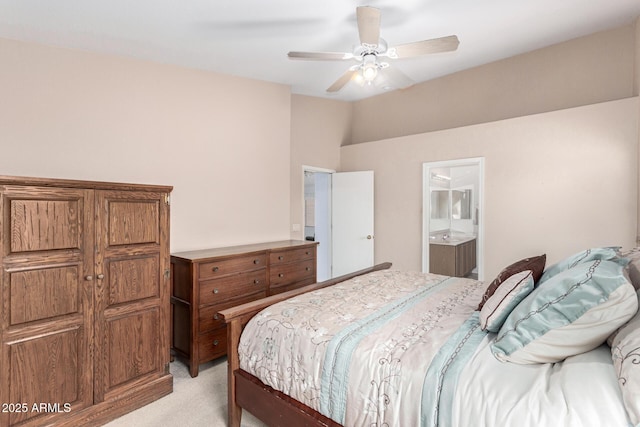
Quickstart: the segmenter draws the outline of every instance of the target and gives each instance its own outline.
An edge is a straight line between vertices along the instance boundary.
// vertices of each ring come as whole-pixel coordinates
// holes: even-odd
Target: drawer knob
[[[284,277],[284,274],[283,273],[279,273],[278,276],[279,277]]]
[[[87,275],[86,277],[85,275],[85,280],[87,281],[91,281],[93,280],[93,276],[89,275]]]
[[[278,258],[279,260],[283,260],[285,258],[283,256],[279,256]]]
[[[306,267],[306,271],[310,271],[312,269],[310,267]]]
[[[213,291],[211,291],[215,294],[218,294],[219,290],[217,289],[213,289]]]
[[[219,340],[214,340],[214,343],[213,341],[214,346],[217,346],[219,344]]]
[[[213,267],[212,270],[213,272],[217,272],[219,269],[219,267],[217,266]]]
[[[253,263],[257,265],[258,264],[260,263],[260,260],[258,259],[254,259]]]
[[[311,253],[308,251],[306,251],[305,254],[308,255]]]
[[[254,280],[254,284],[259,284],[260,282],[260,280],[256,279]]]
[[[219,314],[216,313],[213,317],[214,320],[218,320],[220,318]]]

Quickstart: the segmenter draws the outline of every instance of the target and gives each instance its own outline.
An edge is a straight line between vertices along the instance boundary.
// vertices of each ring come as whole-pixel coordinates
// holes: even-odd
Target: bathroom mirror
[[[471,192],[470,188],[465,190],[452,190],[452,219],[471,219]]]
[[[449,219],[449,190],[431,190],[431,200],[430,215],[431,219]]]

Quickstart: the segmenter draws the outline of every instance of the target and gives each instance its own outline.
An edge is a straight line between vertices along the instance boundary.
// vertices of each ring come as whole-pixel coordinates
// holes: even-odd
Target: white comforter
[[[357,278],[273,305],[254,317],[243,333],[239,347],[240,367],[264,382],[346,426],[519,426],[615,426],[626,427],[628,423],[616,381],[608,348],[601,348],[558,364],[524,366],[498,362],[488,349],[493,335],[479,331],[475,309],[485,287],[481,282],[420,273],[385,270]]]
[[[614,426],[625,427],[629,424],[612,364],[611,350],[606,344],[590,352],[571,357],[560,363],[550,364],[521,365],[499,362],[488,349],[495,334],[489,334],[480,345],[476,353],[459,377],[453,407],[452,426],[502,426],[535,427],[546,426],[597,427]]]

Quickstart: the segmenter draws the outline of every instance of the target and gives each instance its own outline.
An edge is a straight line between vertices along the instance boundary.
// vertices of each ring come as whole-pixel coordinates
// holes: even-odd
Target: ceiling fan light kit
[[[374,80],[377,75],[378,71],[378,65],[376,59],[376,55],[372,54],[366,54],[363,58],[363,63],[360,69],[362,76],[366,82],[370,82]]]
[[[333,52],[308,52],[292,51],[287,54],[290,59],[313,60],[355,60],[359,63],[352,66],[328,88],[326,92],[337,92],[352,80],[362,85],[367,84],[377,84],[385,90],[395,88],[405,88],[415,83],[411,79],[395,67],[390,67],[389,63],[379,61],[379,58],[401,59],[415,57],[435,53],[454,51],[458,48],[459,41],[456,35],[408,43],[394,47],[388,47],[387,42],[380,37],[380,31],[381,13],[379,9],[367,6],[356,7],[357,22],[360,44],[355,47],[351,53]],[[384,79],[380,77],[384,68]]]

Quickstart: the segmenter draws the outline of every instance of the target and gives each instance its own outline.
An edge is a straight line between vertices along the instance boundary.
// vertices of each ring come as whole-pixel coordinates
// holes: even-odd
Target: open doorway
[[[317,281],[323,281],[331,278],[332,239],[331,238],[331,176],[335,171],[304,166],[303,170],[304,178],[304,220],[303,227],[305,240],[314,241],[318,242],[317,251]]]
[[[303,165],[304,192],[303,223],[305,240],[318,242],[317,253],[317,280],[321,281],[372,266],[374,261],[374,192],[373,171],[337,172]]]
[[[484,217],[483,213],[484,193],[484,158],[471,158],[457,160],[423,163],[423,240],[422,261],[423,271],[454,276],[467,277],[484,280]]]

